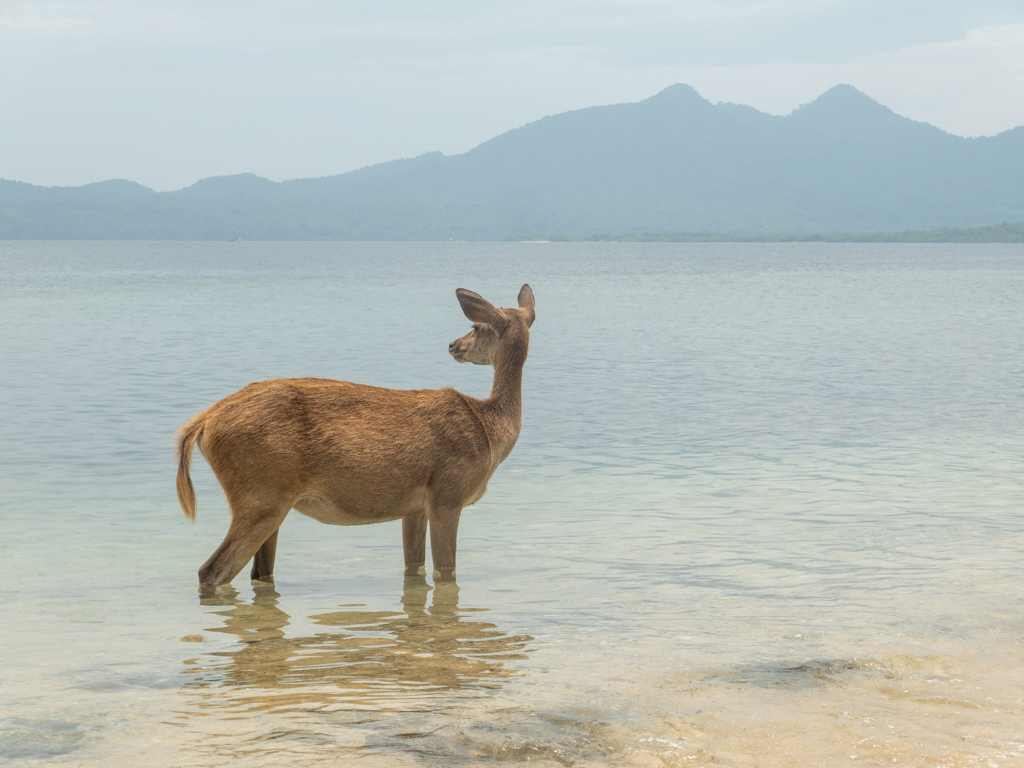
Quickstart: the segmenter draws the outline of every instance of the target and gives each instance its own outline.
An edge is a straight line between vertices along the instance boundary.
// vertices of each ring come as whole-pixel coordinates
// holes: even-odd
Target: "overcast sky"
[[[712,102],[729,101],[784,115],[839,82],[850,83],[897,112],[964,136],[991,135],[1024,123],[1024,0],[554,0],[509,2],[394,0],[348,2],[336,0],[94,0],[0,2],[0,177],[44,185],[74,185],[122,177],[161,190],[181,188],[207,176],[251,172],[276,180],[336,174],[381,161],[436,151],[462,153],[488,138],[546,115],[588,106],[645,99],[675,82],[689,83]]]

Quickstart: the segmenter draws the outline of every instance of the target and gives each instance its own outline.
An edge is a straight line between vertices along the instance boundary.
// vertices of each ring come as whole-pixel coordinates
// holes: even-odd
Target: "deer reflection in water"
[[[231,587],[202,601],[208,605],[225,605],[223,626],[208,631],[236,635],[243,648],[209,654],[227,663],[191,666],[187,672],[195,678],[186,689],[204,689],[211,694],[199,706],[254,711],[421,709],[437,696],[500,688],[503,681],[519,673],[502,662],[526,658],[527,645],[534,638],[524,635],[510,636],[489,622],[465,620],[465,614],[479,610],[458,607],[459,588],[455,582],[438,583],[429,609],[426,604],[431,587],[422,576],[406,576],[402,598],[403,612],[346,610],[313,615],[309,619],[326,629],[309,637],[287,637],[285,631],[291,617],[278,607],[280,595],[271,584],[254,582],[255,596],[251,605],[241,601]]]

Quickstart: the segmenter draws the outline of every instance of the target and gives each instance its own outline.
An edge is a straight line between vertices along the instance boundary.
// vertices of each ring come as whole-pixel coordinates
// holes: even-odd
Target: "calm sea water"
[[[5,243],[0,243],[0,612],[0,761],[6,765],[261,766],[377,765],[812,766],[855,765],[1012,766],[1024,760],[1024,246],[212,243]],[[490,391],[490,369],[454,364],[445,347],[468,327],[453,294],[462,285],[508,307],[527,280],[538,297],[519,446],[494,476],[488,496],[462,516],[458,586],[403,579],[399,523],[354,528],[326,527],[293,512],[281,530],[275,586],[253,585],[243,575],[214,599],[199,600],[196,572],[228,528],[224,498],[201,457],[193,472],[200,508],[195,526],[187,523],[174,497],[173,432],[193,414],[252,380],[313,375],[402,388],[452,386],[478,397]]]

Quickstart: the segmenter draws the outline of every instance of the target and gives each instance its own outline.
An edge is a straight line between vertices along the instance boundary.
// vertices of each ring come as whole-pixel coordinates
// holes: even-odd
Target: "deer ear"
[[[524,284],[521,289],[518,296],[518,306],[522,309],[526,310],[526,315],[528,327],[532,326],[535,319],[535,299],[531,288],[528,284]]]
[[[499,329],[505,325],[505,319],[497,308],[477,293],[458,287],[456,294],[463,311],[467,318],[476,323],[483,323],[491,325]]]

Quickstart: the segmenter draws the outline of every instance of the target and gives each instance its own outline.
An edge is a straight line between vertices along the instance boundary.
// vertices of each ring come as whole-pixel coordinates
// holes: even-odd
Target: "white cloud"
[[[960,136],[991,135],[1024,124],[1024,23],[970,30],[962,40],[916,45],[843,63],[784,63],[734,67],[679,68],[671,71],[671,75],[694,86],[709,100],[741,102],[775,114],[785,114],[839,82],[850,83],[900,114],[935,125]]]

